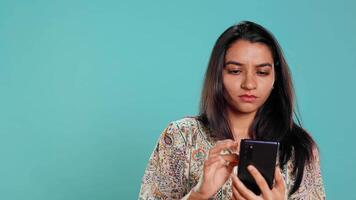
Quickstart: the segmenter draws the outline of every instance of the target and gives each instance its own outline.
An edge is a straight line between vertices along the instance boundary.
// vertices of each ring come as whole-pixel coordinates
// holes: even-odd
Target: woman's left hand
[[[247,167],[249,171],[254,178],[261,191],[261,193],[259,196],[247,188],[235,174],[232,175],[232,199],[235,200],[283,200],[287,199],[286,192],[285,183],[281,173],[279,167],[276,167],[275,172],[275,183],[272,189],[270,189],[266,181],[262,175],[260,173],[254,166],[251,165]]]

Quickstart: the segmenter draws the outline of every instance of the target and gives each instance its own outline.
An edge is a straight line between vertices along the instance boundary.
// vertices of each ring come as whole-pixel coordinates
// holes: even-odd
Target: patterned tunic
[[[161,135],[154,150],[151,155],[143,177],[139,198],[141,200],[186,199],[190,191],[198,182],[199,178],[202,174],[203,164],[208,155],[209,149],[218,141],[209,135],[209,130],[205,127],[194,117],[188,117],[177,121],[171,122]],[[292,195],[287,199],[325,199],[325,195],[323,183],[320,170],[319,157],[317,151],[314,152],[315,161],[306,166],[301,184],[298,190]],[[232,195],[231,186],[232,182],[230,177],[225,184],[220,189],[211,199],[218,200],[231,199]],[[284,178],[288,191],[293,185],[295,178],[292,174],[293,164],[292,158],[281,171]]]

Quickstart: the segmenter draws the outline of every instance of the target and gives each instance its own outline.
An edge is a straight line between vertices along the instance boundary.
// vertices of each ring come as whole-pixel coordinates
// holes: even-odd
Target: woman
[[[294,93],[289,68],[278,43],[271,33],[261,26],[252,22],[244,21],[227,29],[218,39],[213,49],[205,77],[201,100],[200,114],[196,117],[188,117],[171,123],[163,132],[151,156],[142,181],[139,199],[286,199],[325,199],[325,194],[320,169],[318,149],[310,135],[299,125],[294,120]],[[251,191],[236,177],[237,154],[239,142],[245,138],[280,142],[278,161],[275,172],[275,182],[271,190],[256,168],[249,166],[249,171],[256,181],[261,191],[259,197]],[[230,151],[236,154],[225,154]]]

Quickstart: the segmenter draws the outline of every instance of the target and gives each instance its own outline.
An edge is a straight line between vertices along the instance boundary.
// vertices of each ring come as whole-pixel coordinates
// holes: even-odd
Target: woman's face
[[[227,50],[225,58],[225,66],[223,72],[223,83],[225,90],[225,97],[229,104],[229,109],[235,112],[242,113],[254,113],[262,106],[269,96],[273,87],[275,76],[274,62],[271,51],[265,44],[259,43],[254,43],[244,40],[238,40],[232,44],[230,48]]]

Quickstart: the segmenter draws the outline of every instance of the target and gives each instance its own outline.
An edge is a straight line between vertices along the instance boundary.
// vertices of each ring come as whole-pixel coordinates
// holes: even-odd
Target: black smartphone
[[[261,192],[253,177],[248,171],[247,166],[252,165],[260,172],[265,179],[271,189],[272,189],[273,185],[276,162],[279,146],[279,142],[269,141],[262,141],[247,139],[243,139],[240,144],[239,161],[237,174],[239,178],[245,185],[247,187],[256,194],[259,195]]]

